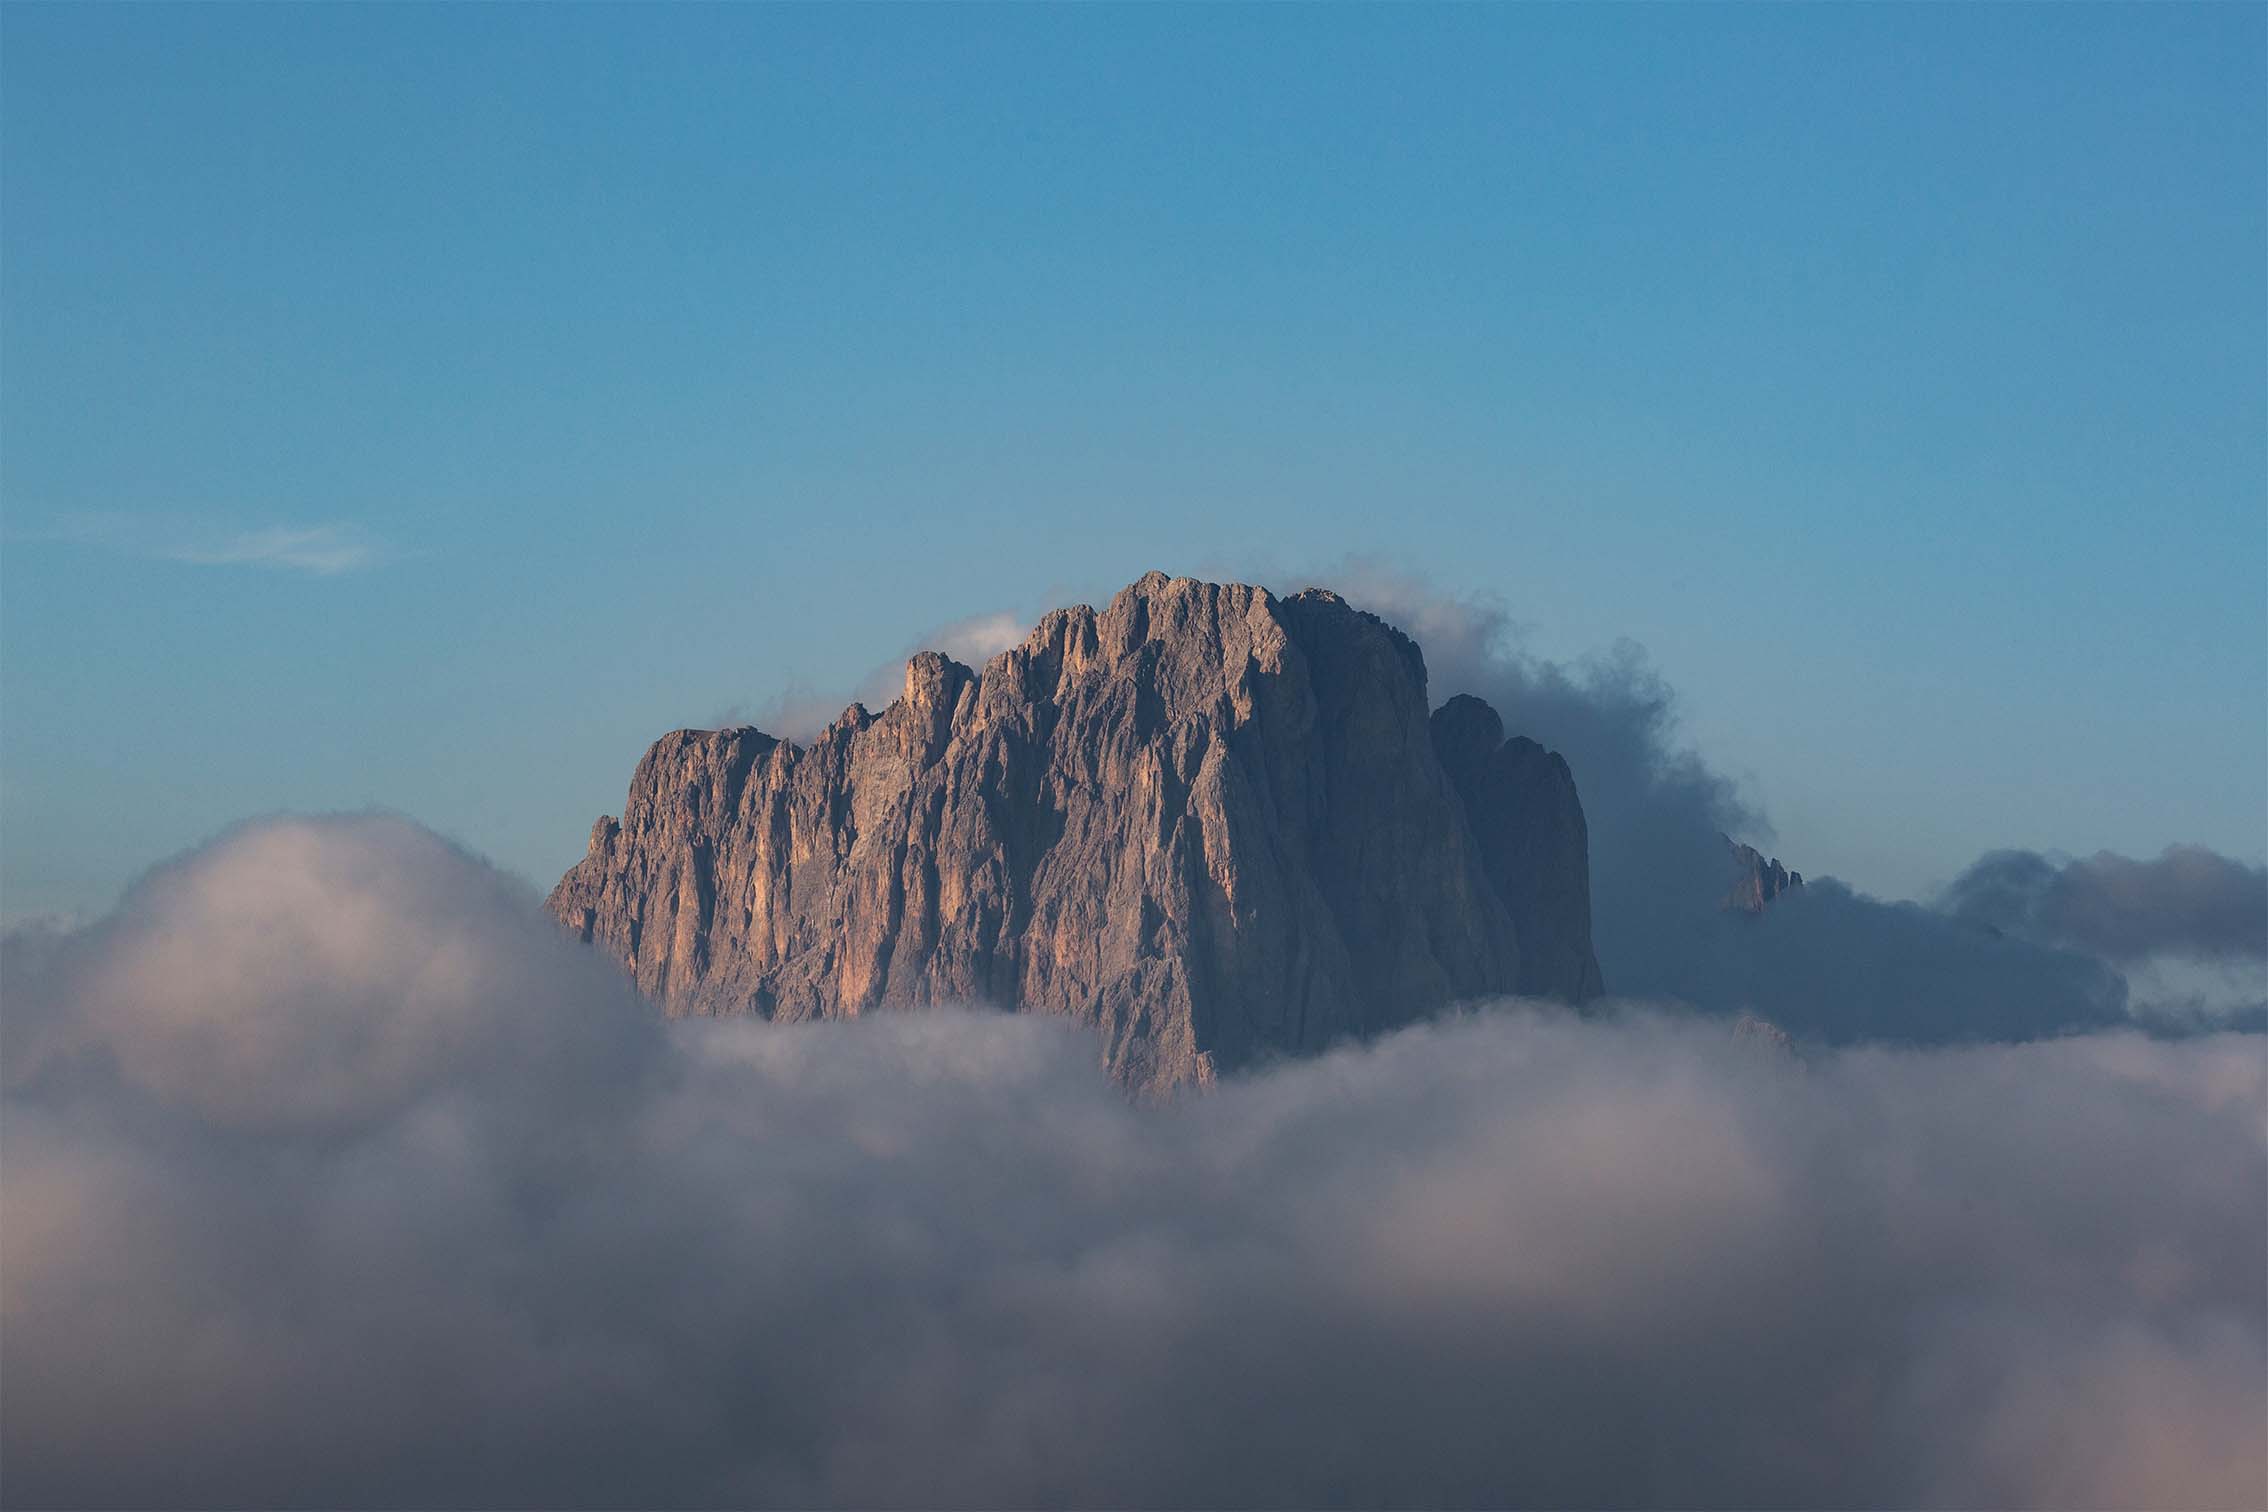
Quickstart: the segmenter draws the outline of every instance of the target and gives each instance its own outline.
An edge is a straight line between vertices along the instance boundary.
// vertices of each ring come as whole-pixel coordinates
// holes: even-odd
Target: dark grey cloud
[[[1785,1051],[1722,1022],[1623,1009],[1589,1020],[1515,1005],[1437,1023],[1160,1107],[1131,1106],[1102,1080],[1095,1044],[1065,1025],[997,1014],[922,1013],[811,1027],[659,1022],[595,956],[558,938],[523,888],[403,821],[361,819],[252,825],[156,873],[91,930],[6,943],[5,1092],[0,1098],[0,1493],[10,1505],[1109,1505],[2252,1506],[2268,1471],[2268,1070],[2256,1035],[2157,1041],[2116,1033],[2013,1046]]]
[[[2196,849],[2178,849],[2154,864],[2097,858],[2049,889],[1971,887],[1975,901],[1950,908],[1880,901],[1825,877],[1792,839],[1784,855],[1812,884],[1775,902],[1758,918],[1719,907],[1731,877],[1725,835],[1762,845],[1772,838],[1765,816],[1696,752],[1679,743],[1675,694],[1632,643],[1571,666],[1529,655],[1502,604],[1444,596],[1417,579],[1358,562],[1334,574],[1347,597],[1412,633],[1425,650],[1434,702],[1469,691],[1495,704],[1508,727],[1562,752],[1574,773],[1590,827],[1596,953],[1611,993],[1678,1000],[1710,1011],[1762,1013],[1801,1037],[1933,1042],[2021,1039],[2130,1022],[2128,982],[2114,965],[2133,943],[2258,941],[2262,874]],[[2231,1014],[2168,1009],[2149,1018],[2158,1031],[2225,1026]],[[2001,911],[2053,927],[1989,927]],[[2002,871],[1989,856],[1964,882]]]
[[[2123,973],[2130,984],[2130,1013],[2151,1032],[2174,1035],[2235,1029],[2257,1032],[2268,1031],[2268,964],[2257,960],[2161,955],[2126,964]]]
[[[2150,861],[2104,853],[2067,861],[2024,850],[2002,850],[1985,854],[1948,888],[1941,905],[1954,916],[2028,939],[2085,950],[2112,960],[2138,960],[2160,955],[2255,961],[2268,959],[2268,868],[2247,865],[2197,845],[2174,845]]]
[[[1713,911],[1654,941],[1657,991],[1716,1008],[1752,1011],[1792,1030],[1836,1042],[1867,1040],[1915,1044],[2018,1040],[2130,1023],[2126,979],[2096,959],[1968,928],[1917,903],[1883,903],[1827,878],[1780,896],[1758,916]]]

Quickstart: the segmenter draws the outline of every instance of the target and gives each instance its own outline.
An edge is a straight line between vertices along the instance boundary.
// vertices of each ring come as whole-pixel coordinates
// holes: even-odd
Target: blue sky
[[[2181,840],[2260,860],[2268,791],[2268,12],[2256,6],[1185,8],[48,7],[16,4],[0,24],[0,910],[97,909],[138,869],[250,813],[385,805],[413,814],[548,886],[655,734],[805,687],[841,688],[943,621],[1103,595],[1147,569],[1325,579],[1350,557],[1383,557],[1453,593],[1498,595],[1546,655],[1574,656],[1632,636],[1682,693],[1688,735],[1764,805],[1791,862],[1893,896],[1925,890],[1992,845],[2148,854]]]

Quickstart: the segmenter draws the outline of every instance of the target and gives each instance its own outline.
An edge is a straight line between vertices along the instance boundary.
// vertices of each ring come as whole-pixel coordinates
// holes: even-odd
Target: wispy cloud
[[[250,565],[328,575],[364,569],[380,564],[386,557],[382,548],[353,527],[328,524],[301,528],[278,527],[244,532],[207,545],[183,544],[161,554],[172,560],[198,565]]]
[[[154,559],[200,566],[242,566],[328,576],[370,569],[396,559],[400,554],[361,527],[343,522],[239,528],[154,516],[108,513],[68,517],[49,533],[49,538]]]
[[[921,651],[937,650],[968,666],[981,669],[991,658],[1023,642],[1036,616],[1009,610],[976,614],[930,629],[906,644],[901,653],[872,668],[849,693],[823,691],[797,682],[761,704],[732,703],[711,717],[709,723],[717,728],[752,723],[775,736],[802,742],[812,741],[854,701],[878,713],[903,693],[908,660]]]

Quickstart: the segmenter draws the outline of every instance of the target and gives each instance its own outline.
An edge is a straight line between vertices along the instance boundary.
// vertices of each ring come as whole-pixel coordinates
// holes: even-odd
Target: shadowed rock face
[[[1505,740],[1497,715],[1478,699],[1456,698],[1429,720],[1422,653],[1401,633],[1319,589],[1281,600],[1260,588],[1151,575],[1122,591],[1102,614],[1083,606],[1050,613],[1023,643],[976,671],[931,652],[909,662],[904,696],[878,717],[855,705],[807,748],[748,729],[676,732],[657,741],[638,766],[621,821],[603,817],[548,906],[569,927],[623,960],[640,987],[676,1013],[756,1013],[783,1020],[853,1015],[871,1008],[982,1001],[1069,1016],[1100,1028],[1109,1070],[1130,1088],[1153,1092],[1401,1024],[1459,998],[1516,992],[1581,1000],[1601,990],[1590,941],[1586,826],[1566,763],[1528,740]]]
[[[1802,873],[1787,870],[1777,858],[1766,859],[1762,853],[1727,836],[1725,840],[1732,857],[1732,880],[1721,906],[1730,911],[1760,914],[1773,899],[1790,890],[1803,887]]]
[[[1437,710],[1430,721],[1436,752],[1459,794],[1491,884],[1505,904],[1520,937],[1522,957],[1515,990],[1522,995],[1582,1000],[1600,995],[1602,982],[1591,944],[1587,829],[1571,770],[1560,756],[1527,737],[1504,738],[1501,718],[1484,700],[1460,693]]]

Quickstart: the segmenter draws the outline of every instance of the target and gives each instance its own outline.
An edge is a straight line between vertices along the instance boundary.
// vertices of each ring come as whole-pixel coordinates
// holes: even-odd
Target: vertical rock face
[[[1462,799],[1492,885],[1504,901],[1521,935],[1523,954],[1516,990],[1523,995],[1590,998],[1603,990],[1592,947],[1587,828],[1571,771],[1563,758],[1524,736],[1505,739],[1501,718],[1485,701],[1460,693],[1434,713],[1431,723],[1436,752]]]
[[[1731,852],[1732,868],[1731,882],[1723,901],[1724,909],[1759,915],[1774,898],[1803,885],[1802,873],[1788,871],[1777,858],[1767,859],[1753,847],[1731,840],[1728,835],[1725,841]]]
[[[1103,610],[1061,609],[979,673],[932,652],[908,663],[904,696],[878,717],[855,705],[807,748],[747,729],[665,735],[640,762],[621,820],[602,818],[548,905],[567,926],[621,959],[643,989],[677,1013],[755,1013],[779,1019],[853,1015],[871,1008],[978,1002],[1062,1014],[1097,1026],[1110,1071],[1129,1087],[1154,1091],[1404,1023],[1453,999],[1517,992],[1582,1000],[1601,988],[1590,944],[1585,824],[1567,765],[1529,740],[1509,740],[1485,703],[1461,697],[1428,719],[1423,655],[1401,633],[1322,590],[1280,600],[1264,589],[1147,575]]]

